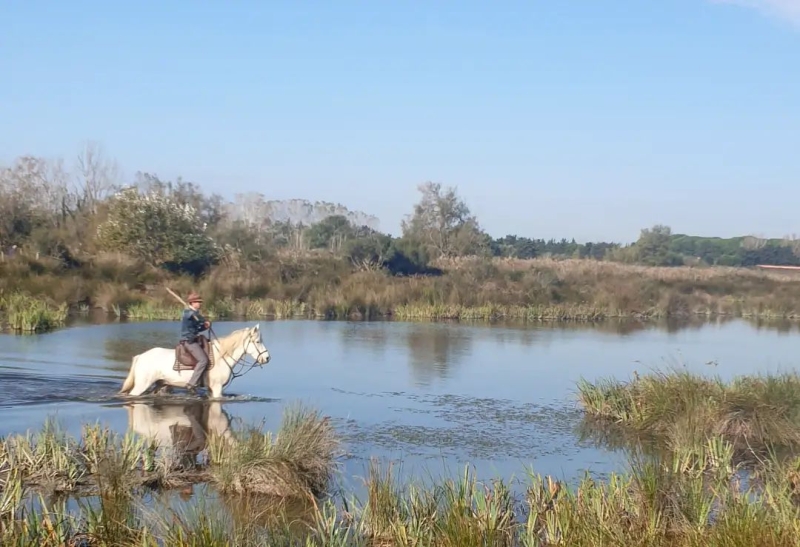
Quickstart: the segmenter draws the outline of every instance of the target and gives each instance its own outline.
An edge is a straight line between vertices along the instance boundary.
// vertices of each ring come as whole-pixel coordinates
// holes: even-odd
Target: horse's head
[[[253,328],[249,329],[245,339],[246,349],[246,353],[255,359],[256,362],[260,365],[266,365],[271,359],[269,352],[261,340],[261,332],[258,323]]]

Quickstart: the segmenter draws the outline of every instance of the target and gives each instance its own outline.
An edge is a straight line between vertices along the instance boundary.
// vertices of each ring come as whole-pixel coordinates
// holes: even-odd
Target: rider
[[[193,374],[185,387],[190,391],[196,394],[196,389],[209,363],[208,357],[197,339],[203,331],[210,328],[211,324],[199,311],[203,300],[196,292],[191,292],[188,298],[188,303],[190,308],[184,310],[182,315],[181,330],[181,341],[184,342],[186,348],[194,357],[198,361]]]

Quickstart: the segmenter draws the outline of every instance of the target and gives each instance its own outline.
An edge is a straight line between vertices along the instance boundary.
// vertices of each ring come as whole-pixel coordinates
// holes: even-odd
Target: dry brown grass
[[[0,264],[0,291],[22,290],[33,295],[46,296],[56,302],[81,303],[111,311],[144,302],[162,306],[173,305],[172,297],[162,288],[166,285],[183,295],[196,288],[204,295],[208,306],[229,314],[290,316],[299,313],[310,316],[368,318],[382,316],[489,319],[508,317],[531,320],[595,320],[610,317],[662,317],[725,316],[800,319],[800,276],[790,272],[720,267],[648,267],[590,260],[565,260],[543,259],[526,260],[465,258],[436,264],[445,272],[439,276],[395,277],[379,271],[354,271],[346,260],[319,254],[305,256],[281,255],[262,264],[248,264],[242,267],[217,266],[201,279],[171,275],[120,255],[100,255],[77,270],[65,270],[50,262],[8,261]]]

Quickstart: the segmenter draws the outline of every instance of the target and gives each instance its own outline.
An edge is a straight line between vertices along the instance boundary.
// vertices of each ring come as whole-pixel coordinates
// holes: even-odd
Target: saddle
[[[185,347],[186,341],[180,341],[175,348],[175,352],[176,358],[172,369],[176,371],[190,370],[194,370],[197,364],[197,361],[190,351]],[[214,356],[209,339],[204,336],[198,336],[197,340],[201,348],[208,358],[209,363],[205,371],[210,371],[214,365]]]

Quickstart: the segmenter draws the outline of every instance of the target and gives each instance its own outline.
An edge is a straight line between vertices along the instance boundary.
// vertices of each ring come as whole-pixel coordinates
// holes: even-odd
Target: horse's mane
[[[212,344],[216,341],[218,348],[218,352],[221,354],[229,353],[237,344],[241,342],[246,335],[250,330],[250,328],[246,327],[244,328],[238,329],[225,336],[219,337],[215,335],[212,338]]]

